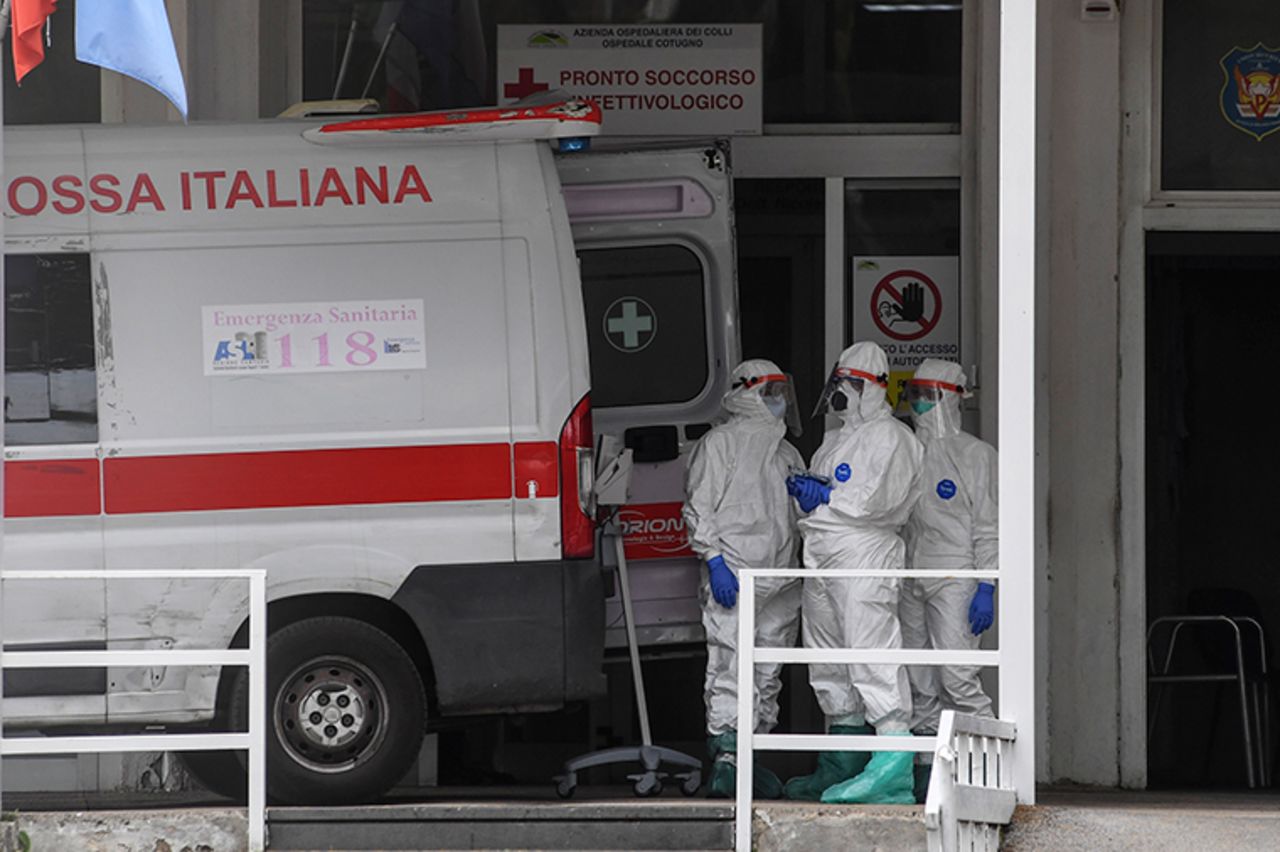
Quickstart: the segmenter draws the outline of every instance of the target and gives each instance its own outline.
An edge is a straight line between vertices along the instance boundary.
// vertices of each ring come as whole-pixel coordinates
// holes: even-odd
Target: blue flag
[[[163,0],[89,0],[77,3],[75,8],[76,56],[80,61],[116,71],[153,87],[169,99],[186,120],[188,110],[185,86]]]

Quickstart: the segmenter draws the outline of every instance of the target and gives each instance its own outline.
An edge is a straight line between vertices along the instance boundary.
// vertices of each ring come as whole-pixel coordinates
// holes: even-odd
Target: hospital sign
[[[603,132],[614,135],[759,135],[762,125],[761,25],[755,24],[650,24],[616,25],[535,24],[498,26],[498,95],[504,104],[546,91],[560,90],[596,101],[604,113]]]

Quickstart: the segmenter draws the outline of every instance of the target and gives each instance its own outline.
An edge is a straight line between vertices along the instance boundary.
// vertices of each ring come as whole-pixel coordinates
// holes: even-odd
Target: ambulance
[[[639,619],[653,631],[697,639],[696,573],[678,519],[684,455],[715,413],[737,353],[729,166],[719,144],[581,151],[601,120],[591,103],[555,101],[512,110],[179,126],[71,126],[5,129],[5,569],[265,569],[268,577],[268,792],[276,802],[321,803],[375,799],[404,777],[430,725],[450,716],[549,710],[603,694],[602,655],[617,618],[589,504],[596,446],[632,447],[634,505],[623,510],[629,553],[641,561]],[[246,643],[246,590],[237,582],[103,580],[6,583],[3,638],[7,649],[226,648]],[[247,683],[242,667],[21,671],[5,675],[4,723],[18,729],[244,729]],[[187,761],[196,777],[224,793],[244,782],[238,755],[192,752]]]

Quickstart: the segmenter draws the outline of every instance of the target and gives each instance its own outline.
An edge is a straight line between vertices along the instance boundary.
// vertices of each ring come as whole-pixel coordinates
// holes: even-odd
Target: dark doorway
[[[1195,615],[1251,616],[1265,631],[1267,664],[1280,626],[1280,569],[1271,536],[1276,528],[1275,476],[1280,470],[1280,444],[1274,440],[1275,422],[1260,387],[1270,382],[1280,306],[1280,238],[1273,234],[1151,233],[1147,243],[1146,386],[1147,603],[1149,623],[1162,616]],[[1239,685],[1230,681],[1155,684],[1149,687],[1149,782],[1152,787],[1246,787],[1245,732]],[[1235,672],[1235,640],[1230,624],[1198,622],[1182,628],[1173,657],[1173,674]],[[1263,723],[1253,729],[1274,728],[1275,700],[1267,711],[1262,687],[1245,695]],[[1245,666],[1257,675],[1260,653],[1250,626],[1241,621]],[[1163,626],[1154,643],[1156,666],[1163,666],[1171,625]],[[1270,748],[1255,763],[1276,764],[1274,737]]]
[[[822,423],[810,417],[830,367],[824,356],[824,289],[823,272],[825,188],[823,179],[740,179],[735,181],[735,219],[738,253],[738,286],[742,353],[745,358],[761,357],[773,360],[793,377],[805,433],[793,441],[807,460],[821,443]]]

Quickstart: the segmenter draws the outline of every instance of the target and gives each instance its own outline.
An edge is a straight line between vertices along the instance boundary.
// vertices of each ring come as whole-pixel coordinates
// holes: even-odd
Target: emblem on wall
[[[1231,125],[1260,141],[1280,129],[1280,50],[1265,47],[1260,42],[1252,48],[1235,47],[1219,61],[1225,77],[1220,97],[1220,105],[1224,116]]]

